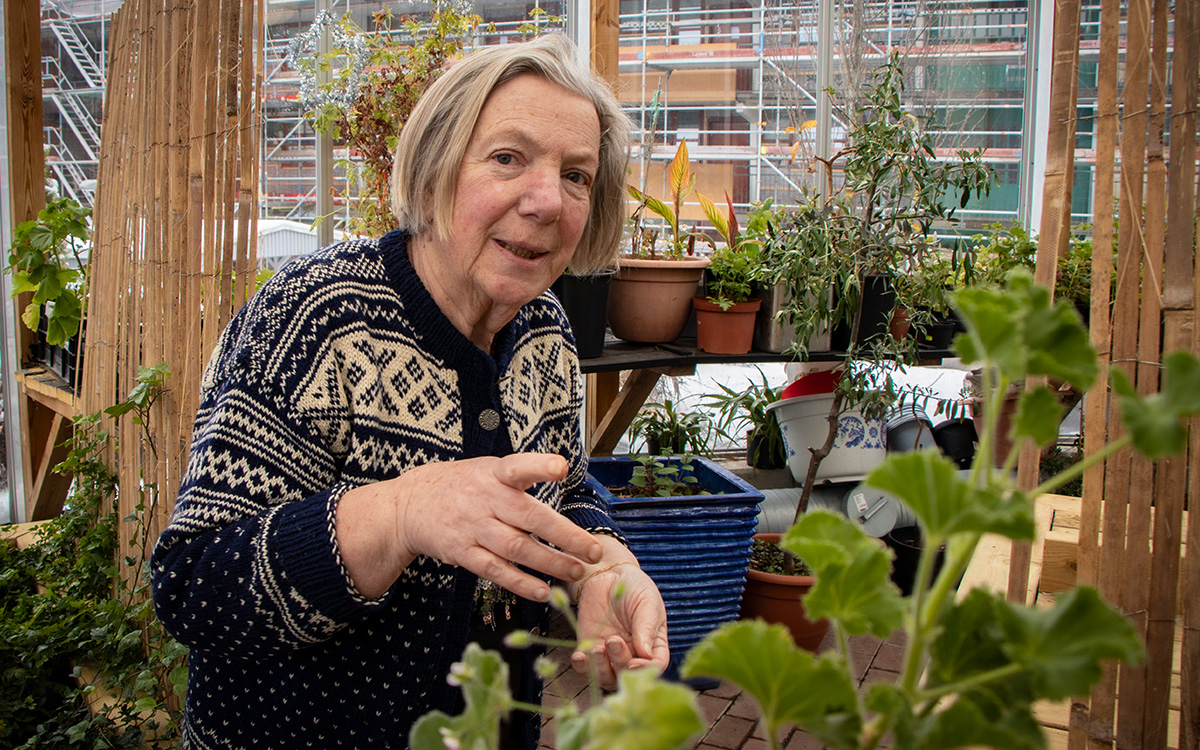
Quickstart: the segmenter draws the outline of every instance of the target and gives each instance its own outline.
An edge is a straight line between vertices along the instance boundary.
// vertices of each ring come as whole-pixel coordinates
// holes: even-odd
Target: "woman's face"
[[[458,172],[452,227],[444,239],[431,229],[418,239],[413,263],[445,312],[461,330],[460,317],[466,318],[466,325],[475,328],[484,319],[503,325],[522,306],[546,290],[568,265],[580,240],[589,215],[590,193],[599,165],[600,127],[596,110],[590,102],[535,74],[523,74],[495,88],[483,106]],[[484,324],[494,332],[500,326]]]

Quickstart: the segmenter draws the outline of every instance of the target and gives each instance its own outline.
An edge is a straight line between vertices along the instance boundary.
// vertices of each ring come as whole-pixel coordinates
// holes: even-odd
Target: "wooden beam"
[[[32,521],[47,519],[58,515],[61,511],[71,483],[71,478],[56,473],[52,470],[67,457],[68,451],[66,444],[73,432],[73,423],[65,416],[54,412],[35,401],[30,401],[25,405],[29,407],[31,428],[27,445],[33,467],[31,490],[26,499],[28,518]]]
[[[615,91],[618,81],[619,51],[620,5],[619,0],[593,0],[591,7],[591,36],[592,48],[590,52],[591,67],[594,73],[608,82]]]
[[[3,3],[6,68],[5,92],[8,110],[8,180],[13,225],[36,218],[37,214],[45,205],[45,165],[42,134],[43,118],[41,54],[40,5],[39,0],[7,0]],[[36,504],[34,467],[30,454],[30,406],[22,389],[20,414],[10,416],[11,424],[19,425],[22,445],[26,447],[21,456],[26,502]],[[15,332],[17,348],[13,353],[18,363],[28,360],[31,345],[36,341],[35,334],[19,323]],[[32,295],[22,294],[10,303],[14,305],[14,320],[20,321],[20,314]],[[4,237],[4,246],[8,245],[12,238]]]
[[[679,367],[633,370],[621,390],[589,440],[592,456],[610,455],[662,375],[675,377],[692,375],[695,371],[694,364]]]
[[[1052,73],[1044,193],[1035,276],[1036,282],[1054,292],[1058,258],[1066,252],[1070,235],[1070,211],[1073,190],[1080,27],[1080,4],[1078,0],[1060,0],[1055,5]],[[1029,543],[1014,541],[1007,597],[1018,602],[1026,599],[1030,574],[1032,549]],[[1020,453],[1018,465],[1018,483],[1022,490],[1031,491],[1038,483],[1040,464],[1040,450],[1027,440]],[[1026,380],[1027,391],[1046,383],[1044,378],[1034,377]]]

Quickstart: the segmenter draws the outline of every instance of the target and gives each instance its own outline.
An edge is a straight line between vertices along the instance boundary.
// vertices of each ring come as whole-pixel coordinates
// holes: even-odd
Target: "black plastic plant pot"
[[[747,465],[753,468],[768,470],[775,469],[781,469],[786,467],[786,457],[782,443],[782,438],[777,438],[776,443],[771,443],[769,439],[756,432],[747,432]]]
[[[565,273],[552,285],[551,290],[562,303],[575,336],[578,355],[581,359],[600,357],[603,352],[606,330],[606,316],[609,282],[615,272],[609,271],[594,275],[581,276]]]
[[[919,561],[923,546],[919,526],[908,526],[895,529],[883,537],[885,544],[893,551],[894,556],[891,579],[905,597],[913,594]],[[945,550],[943,546],[937,551],[931,576],[935,579],[944,564]]]
[[[862,311],[858,341],[860,345],[888,334],[897,295],[891,277],[884,275],[866,275],[863,280],[861,305]],[[843,320],[832,329],[831,338],[831,348],[835,351],[848,351],[851,343],[850,339],[852,327],[851,322]]]
[[[964,418],[948,420],[932,428],[932,432],[934,440],[943,453],[961,469],[969,469],[973,461],[978,437],[973,420]]]

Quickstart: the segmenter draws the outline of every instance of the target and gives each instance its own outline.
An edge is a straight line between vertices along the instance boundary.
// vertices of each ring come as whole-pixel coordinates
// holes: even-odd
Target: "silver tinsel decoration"
[[[357,34],[347,30],[327,11],[321,11],[308,29],[292,39],[286,60],[289,65],[303,73],[298,98],[301,107],[311,112],[330,104],[347,111],[352,107],[366,81],[365,70],[370,60],[371,52],[362,34]],[[349,71],[338,86],[327,84],[323,87],[318,80],[317,71],[320,63],[318,53],[322,32],[330,32],[333,50],[346,59]]]

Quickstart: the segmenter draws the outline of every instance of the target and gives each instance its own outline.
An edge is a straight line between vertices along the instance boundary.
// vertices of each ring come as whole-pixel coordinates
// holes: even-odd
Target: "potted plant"
[[[627,188],[638,204],[632,219],[631,252],[620,258],[617,274],[612,280],[608,303],[608,321],[614,335],[623,340],[640,343],[665,343],[676,340],[686,327],[692,308],[692,299],[710,259],[695,254],[696,235],[682,226],[680,215],[684,200],[694,192],[696,178],[690,167],[686,141],[681,141],[668,168],[669,205],[632,186]],[[659,231],[643,224],[646,209],[665,220],[670,235],[659,249]]]
[[[746,460],[748,466],[765,469],[778,469],[786,466],[786,455],[782,435],[775,415],[767,409],[779,400],[782,387],[771,387],[763,371],[758,369],[761,382],[752,382],[743,391],[737,391],[719,382],[720,393],[709,395],[705,405],[718,411],[715,426],[719,434],[732,441],[744,439],[746,447]]]
[[[666,399],[661,403],[646,403],[630,423],[631,443],[636,447],[638,439],[642,441],[642,448],[651,455],[662,455],[691,454],[706,455],[710,453],[708,444],[714,427],[707,416],[699,412],[685,412],[678,410],[672,400]]]
[[[753,535],[763,495],[760,491],[705,457],[685,455],[655,457],[643,455],[592,458],[589,463],[588,486],[608,503],[611,514],[643,569],[657,584],[667,606],[669,643],[672,654],[672,672],[678,669],[686,652],[715,627],[738,616]]]
[[[88,265],[82,254],[91,234],[87,223],[91,211],[68,197],[50,201],[39,213],[36,219],[19,223],[14,230],[13,241],[9,248],[6,270],[11,271],[13,283],[12,297],[28,293],[30,297],[20,317],[27,329],[38,333],[42,359],[74,386],[88,294]]]
[[[755,533],[739,617],[743,620],[758,620],[780,625],[786,628],[796,646],[815,653],[824,639],[830,627],[829,619],[811,619],[803,603],[804,598],[816,583],[813,573],[804,562],[779,544],[783,535],[778,533]]]
[[[817,584],[804,600],[811,617],[828,617],[837,635],[838,648],[817,658],[795,647],[783,629],[748,621],[724,625],[693,650],[682,672],[720,676],[741,686],[763,705],[763,735],[773,744],[781,723],[797,723],[831,748],[876,748],[885,736],[900,746],[1039,746],[1041,731],[1031,712],[1034,702],[1087,694],[1107,659],[1138,661],[1144,650],[1138,635],[1120,613],[1108,608],[1093,588],[1081,587],[1036,610],[981,589],[955,594],[957,584],[983,534],[995,533],[1017,540],[1034,538],[1032,498],[1055,490],[1090,466],[1131,445],[1151,459],[1177,453],[1187,442],[1186,418],[1200,411],[1200,362],[1187,352],[1165,356],[1163,393],[1148,397],[1138,394],[1117,369],[1111,373],[1127,433],[1028,493],[1017,490],[1010,471],[995,469],[988,429],[969,476],[933,450],[894,454],[867,479],[872,486],[897,495],[916,515],[924,543],[912,596],[904,598],[889,579],[889,554],[850,520],[823,511],[806,514],[780,542],[814,569]],[[1067,303],[1051,304],[1049,293],[1025,275],[1013,278],[1005,289],[969,289],[955,295],[967,331],[957,345],[965,363],[979,363],[984,374],[986,400],[999,401],[1009,381],[1040,374],[1087,389],[1099,371],[1085,330]],[[876,684],[860,696],[847,645],[849,637],[867,632],[884,639],[901,627],[906,633],[903,669],[896,683]],[[1046,444],[1056,439],[1060,415],[1056,393],[1045,386],[1023,393],[1014,429],[1016,440]],[[946,548],[943,570],[934,574],[936,550]]]
[[[723,214],[710,199],[700,194],[699,198],[703,211],[726,244],[721,247],[715,247],[706,274],[706,295],[694,297],[692,303],[697,315],[697,348],[706,352],[724,354],[744,354],[750,351],[753,340],[756,316],[763,300],[752,296],[754,282],[759,272],[760,245],[756,240],[740,231],[732,201],[726,192],[727,213]]]

